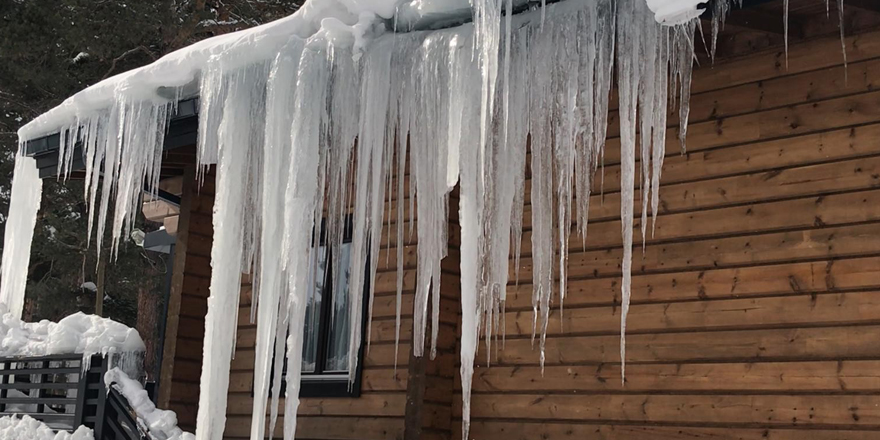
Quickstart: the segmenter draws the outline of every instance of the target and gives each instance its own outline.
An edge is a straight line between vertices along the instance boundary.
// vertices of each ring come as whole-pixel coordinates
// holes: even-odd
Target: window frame
[[[323,373],[327,352],[329,348],[329,335],[331,331],[331,317],[335,280],[332,270],[332,264],[328,264],[328,269],[325,277],[329,282],[329,301],[321,300],[321,306],[316,357],[316,370],[321,372],[311,373],[301,372],[299,398],[355,398],[360,397],[362,389],[362,381],[368,321],[367,317],[369,304],[370,280],[368,276],[364,276],[363,297],[361,315],[360,342],[357,355],[357,363],[353,380],[349,382],[349,375],[345,373]],[[318,247],[326,246],[328,262],[332,260],[334,250],[326,242],[326,222],[322,218],[320,237]],[[352,219],[349,215],[345,220],[342,244],[352,243]],[[288,363],[285,356],[282,368],[281,396],[285,398],[287,379]],[[363,269],[365,274],[369,274],[370,262],[367,258]],[[270,390],[274,375],[270,374]]]

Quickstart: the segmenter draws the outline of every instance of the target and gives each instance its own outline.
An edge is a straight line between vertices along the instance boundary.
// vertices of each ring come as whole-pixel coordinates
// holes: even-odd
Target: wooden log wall
[[[440,338],[437,358],[424,360],[412,358],[412,316],[417,256],[416,233],[410,234],[410,226],[416,227],[416,218],[410,224],[409,207],[409,181],[407,173],[404,177],[405,188],[404,279],[400,344],[395,358],[396,288],[397,284],[396,191],[392,195],[393,202],[386,206],[386,218],[389,222],[384,229],[376,283],[370,345],[365,355],[361,397],[301,398],[296,438],[315,440],[350,439],[364,440],[451,439],[452,408],[457,342],[455,338],[458,318],[458,262],[444,261],[441,285],[442,305]],[[246,276],[243,281],[236,346],[230,380],[225,437],[231,439],[249,439],[253,399],[253,378],[256,330],[256,323],[250,323],[252,281]],[[282,438],[284,400],[282,398],[274,438]],[[416,382],[408,379],[410,371],[418,373]],[[411,434],[404,436],[407,428]],[[395,175],[394,188],[398,185]],[[411,404],[407,404],[408,392]]]
[[[163,357],[162,378],[159,407],[176,411],[180,428],[194,433],[198,406],[205,319],[211,274],[210,257],[213,233],[212,216],[214,197],[214,176],[211,170],[204,178],[204,185],[198,188],[195,180],[185,188],[182,200],[180,224],[175,252],[175,272],[182,273],[182,277],[173,276],[166,331],[166,339]],[[195,176],[191,170],[187,175]]]
[[[564,313],[552,312],[543,373],[531,339],[531,233],[525,231],[518,287],[511,286],[506,319],[506,343],[489,368],[478,367],[474,379],[471,438],[484,440],[593,439],[868,440],[880,437],[880,174],[880,31],[847,37],[849,64],[844,69],[838,38],[820,39],[791,46],[786,69],[783,51],[763,52],[696,71],[687,153],[681,156],[677,128],[669,128],[656,231],[643,252],[636,243],[631,308],[628,321],[626,383],[621,385],[619,347],[621,241],[619,214],[619,141],[615,119],[605,158],[605,195],[592,197],[587,246],[574,233],[570,243],[569,284]],[[453,431],[457,439],[461,418],[460,385],[457,379]],[[530,208],[526,206],[525,225],[530,226]],[[640,237],[637,199],[636,237]]]

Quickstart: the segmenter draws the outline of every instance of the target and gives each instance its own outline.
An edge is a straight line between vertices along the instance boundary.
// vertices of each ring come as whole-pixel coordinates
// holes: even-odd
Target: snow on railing
[[[44,320],[34,323],[26,323],[9,313],[6,305],[0,302],[0,357],[28,357],[61,354],[81,354],[83,358],[83,371],[87,370],[92,356],[96,354],[109,358],[111,365],[118,366],[132,376],[138,377],[142,370],[145,345],[137,331],[113,320],[79,312],[64,318],[57,323]]]
[[[145,431],[149,433],[152,439],[159,440],[191,440],[195,438],[192,434],[181,430],[177,425],[177,417],[174,411],[158,409],[149,397],[147,392],[138,381],[132,379],[124,372],[118,368],[114,368],[107,371],[104,376],[104,382],[109,392],[111,386],[120,392],[137,415],[137,421]]]

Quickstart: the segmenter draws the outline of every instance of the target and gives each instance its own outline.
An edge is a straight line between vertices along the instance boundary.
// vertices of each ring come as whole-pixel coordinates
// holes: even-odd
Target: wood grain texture
[[[880,212],[873,207],[880,201],[880,100],[876,87],[880,78],[880,48],[870,33],[847,37],[857,61],[846,80],[839,56],[839,41],[822,39],[791,46],[788,71],[779,65],[781,53],[762,53],[696,71],[687,154],[680,155],[674,116],[670,120],[656,229],[649,222],[645,248],[634,250],[632,304],[627,322],[627,380],[622,383],[619,345],[621,248],[618,138],[614,113],[605,158],[605,192],[591,195],[588,239],[571,234],[565,310],[558,310],[558,297],[550,314],[544,366],[540,365],[537,343],[533,344],[531,206],[525,208],[522,258],[518,267],[511,262],[503,349],[492,353],[492,367],[477,366],[473,382],[471,437],[490,440],[563,439],[863,440],[880,438],[880,350],[875,342],[880,326]],[[461,424],[461,380],[456,378],[453,419]],[[640,247],[640,192],[636,191],[635,247]],[[484,343],[477,358],[486,359]]]
[[[207,296],[208,288],[205,280],[192,274],[206,274],[210,278],[210,260],[199,255],[204,247],[204,238],[213,236],[213,227],[208,223],[196,223],[190,220],[198,216],[210,215],[214,198],[211,192],[199,192],[192,170],[188,170],[186,177],[189,184],[185,184],[182,199],[180,228],[177,239],[171,296],[166,327],[166,345],[163,356],[163,366],[160,407],[175,409],[178,413],[179,424],[184,430],[194,431],[199,398],[197,388],[200,379],[205,315],[207,311]],[[213,176],[206,176],[205,180],[212,180]]]

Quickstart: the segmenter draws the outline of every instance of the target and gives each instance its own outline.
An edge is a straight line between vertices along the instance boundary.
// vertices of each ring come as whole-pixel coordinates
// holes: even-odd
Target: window
[[[305,310],[302,368],[300,397],[358,397],[360,393],[360,384],[364,345],[363,336],[358,356],[357,370],[353,383],[349,384],[349,349],[351,322],[348,310],[349,304],[349,297],[351,242],[350,221],[346,228],[343,243],[334,247],[327,244],[323,232],[317,256],[311,263],[309,301]],[[365,334],[366,318],[362,321],[361,335]],[[366,316],[367,299],[365,298],[362,316]],[[363,289],[365,296],[369,293],[368,284]],[[285,359],[284,376],[286,378],[287,364]],[[333,258],[337,260],[334,268]]]

